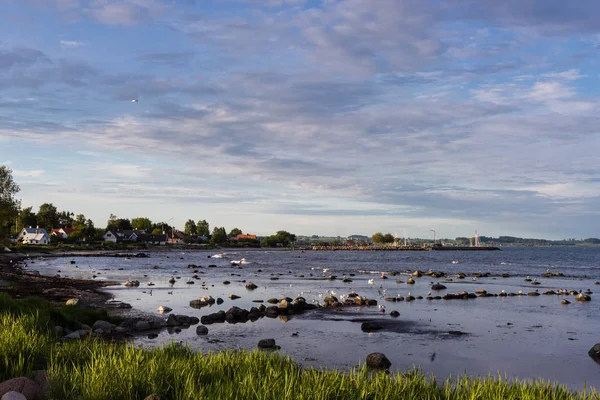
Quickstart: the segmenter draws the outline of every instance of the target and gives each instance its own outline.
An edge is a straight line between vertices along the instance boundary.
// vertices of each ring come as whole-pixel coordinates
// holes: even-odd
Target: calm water
[[[476,298],[472,300],[430,301],[391,303],[382,301],[387,296],[425,295],[434,281],[442,281],[448,288],[438,294],[484,289],[492,293],[555,289],[600,290],[593,282],[600,279],[600,248],[547,247],[543,248],[508,248],[495,252],[315,252],[251,250],[245,251],[224,251],[225,258],[208,258],[214,251],[177,251],[150,253],[151,258],[75,258],[75,266],[62,258],[39,260],[30,266],[45,274],[60,273],[64,276],[91,278],[93,271],[102,273],[95,279],[117,280],[138,279],[142,284],[137,288],[116,287],[109,289],[116,299],[130,303],[135,309],[159,315],[156,310],[161,304],[173,308],[173,313],[200,316],[236,305],[247,309],[256,305],[252,300],[301,295],[309,301],[320,301],[332,291],[338,295],[354,292],[378,300],[387,308],[382,314],[377,307],[350,307],[337,312],[314,311],[285,320],[263,318],[253,323],[209,325],[209,336],[197,336],[194,326],[179,333],[163,330],[157,339],[140,338],[135,341],[143,346],[153,346],[172,341],[182,342],[202,351],[232,348],[254,348],[261,338],[274,337],[284,352],[305,365],[346,369],[358,365],[370,352],[381,351],[391,360],[393,369],[404,370],[416,366],[440,378],[463,373],[485,375],[491,372],[519,378],[542,378],[560,382],[579,389],[586,385],[600,387],[600,368],[586,353],[600,338],[600,310],[593,293],[591,302],[578,303],[569,295],[570,305],[560,305],[561,296]],[[491,272],[492,276],[474,281],[470,278],[451,282],[425,277],[416,279],[416,284],[396,283],[396,278],[404,281],[414,269],[443,271],[449,274]],[[360,330],[360,321],[366,319],[398,321],[393,330],[367,334]],[[189,301],[208,294],[225,299],[224,304],[199,310],[189,307]],[[201,278],[192,286],[184,282],[194,274],[187,264],[198,264]],[[351,277],[352,283],[324,279],[331,274]],[[548,270],[565,274],[563,278],[545,278],[541,276]],[[253,281],[259,288],[249,293],[243,281]],[[401,274],[383,281],[379,275],[393,271]],[[535,287],[523,280],[528,275],[542,283]],[[247,259],[241,267],[232,267],[230,260]],[[463,336],[450,336],[448,330],[459,330],[469,333]],[[168,284],[171,274],[180,277],[174,286]],[[395,320],[388,315],[395,309],[402,315]],[[226,297],[236,293],[242,298],[232,301]],[[500,278],[501,273],[509,273],[511,278]],[[152,288],[145,284],[151,281],[156,284]],[[374,279],[375,285],[368,284],[368,279]]]

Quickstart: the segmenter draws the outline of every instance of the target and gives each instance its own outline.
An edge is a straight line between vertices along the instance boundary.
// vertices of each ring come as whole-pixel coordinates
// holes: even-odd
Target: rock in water
[[[596,362],[600,364],[600,343],[597,343],[590,349],[588,353],[592,359]]]
[[[258,344],[257,347],[260,349],[276,349],[277,347],[275,340],[276,339],[261,339]]]
[[[370,332],[383,329],[383,326],[375,322],[363,322],[361,325],[361,330],[364,332]]]
[[[202,325],[201,325],[197,327],[196,330],[197,335],[207,335],[208,333],[208,328],[206,326]]]
[[[388,370],[391,365],[391,363],[387,357],[382,353],[375,352],[377,353],[372,353],[367,356],[366,360],[366,364],[368,368],[372,369],[383,370]]]
[[[173,309],[167,306],[159,306],[158,308],[158,312],[163,313],[167,313],[171,311]]]
[[[249,290],[253,290],[257,288],[258,286],[251,282],[247,283],[245,287]]]

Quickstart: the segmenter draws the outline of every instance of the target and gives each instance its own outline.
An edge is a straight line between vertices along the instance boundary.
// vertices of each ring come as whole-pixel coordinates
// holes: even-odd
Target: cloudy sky
[[[600,236],[600,109],[599,100],[600,2],[596,0],[211,0],[2,0],[0,7],[0,164],[8,165],[21,188],[22,205],[36,208],[45,201],[92,218],[98,226],[104,226],[109,214],[175,222],[181,229],[188,218],[263,235],[283,228],[298,234],[344,235],[407,230],[409,236],[431,237],[434,228],[438,236],[505,235],[552,238]]]

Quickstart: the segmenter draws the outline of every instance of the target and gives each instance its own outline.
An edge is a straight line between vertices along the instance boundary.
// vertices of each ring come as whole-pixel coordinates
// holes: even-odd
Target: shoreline
[[[77,298],[85,302],[89,307],[110,310],[106,302],[114,297],[102,289],[119,284],[119,282],[107,281],[97,281],[86,279],[65,278],[57,276],[45,276],[36,271],[34,265],[36,256],[31,257],[21,253],[12,253],[2,252],[0,256],[0,291],[6,293],[12,298],[21,299],[30,296],[36,296],[55,303],[63,303],[72,298]],[[23,268],[23,261],[28,269]],[[30,260],[30,265],[25,261]],[[63,255],[56,255],[57,258]]]

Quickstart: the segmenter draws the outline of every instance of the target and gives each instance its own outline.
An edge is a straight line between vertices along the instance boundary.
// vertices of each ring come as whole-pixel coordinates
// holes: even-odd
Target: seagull
[[[368,282],[369,284],[374,285],[375,285],[375,283],[374,279],[369,279]]]
[[[138,103],[138,100],[136,99],[132,99],[131,102],[134,103]]]

